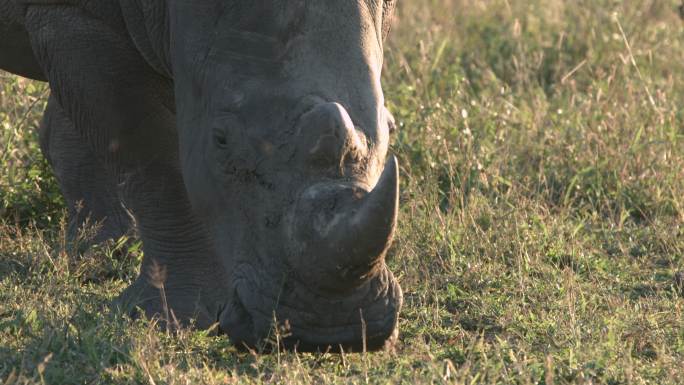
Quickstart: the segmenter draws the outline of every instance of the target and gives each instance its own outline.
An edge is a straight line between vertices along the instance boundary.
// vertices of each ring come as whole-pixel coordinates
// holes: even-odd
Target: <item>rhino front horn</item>
[[[303,280],[322,289],[332,291],[343,291],[357,287],[376,275],[384,265],[385,254],[392,241],[397,221],[399,180],[397,160],[393,155],[387,163],[384,170],[375,187],[371,192],[365,192],[356,187],[343,184],[328,184],[315,186],[307,190],[298,202],[294,217],[293,236],[296,245],[290,261],[297,272]]]

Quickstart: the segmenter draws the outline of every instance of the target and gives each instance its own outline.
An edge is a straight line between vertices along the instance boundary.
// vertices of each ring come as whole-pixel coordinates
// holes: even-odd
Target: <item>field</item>
[[[387,101],[399,124],[392,150],[400,160],[402,182],[400,228],[389,262],[405,290],[400,342],[393,351],[351,355],[278,353],[259,355],[236,352],[227,339],[189,330],[170,336],[145,320],[131,321],[105,307],[135,276],[141,252],[138,244],[111,243],[68,258],[64,251],[64,208],[56,183],[38,148],[36,130],[47,93],[45,86],[0,73],[0,384],[84,384],[99,383],[200,384],[248,383],[433,384],[682,384],[684,380],[684,283],[676,277],[684,268],[684,31],[676,0],[400,0],[397,22],[386,48],[384,83]]]

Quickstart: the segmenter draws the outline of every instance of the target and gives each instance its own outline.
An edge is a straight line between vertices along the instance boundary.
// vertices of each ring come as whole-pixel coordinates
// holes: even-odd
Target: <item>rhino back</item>
[[[39,64],[34,55],[29,39],[28,35],[22,24],[19,13],[14,4],[14,0],[0,0],[0,69],[8,71],[26,77],[38,80],[47,81]]]
[[[165,4],[164,0],[144,1],[145,7],[137,0],[100,1],[80,0],[0,0],[0,69],[31,78],[43,81],[47,80],[41,68],[39,60],[35,57],[28,34],[24,26],[23,18],[25,7],[32,6],[72,7],[79,8],[91,17],[100,21],[110,29],[125,39],[131,40],[140,48],[144,49],[141,53],[152,67],[165,74],[169,73],[168,69],[161,65],[152,53],[156,51],[157,47],[152,48],[147,35],[147,29],[156,27],[162,31],[165,21],[162,16],[164,9],[158,4]],[[149,10],[155,9],[156,13]]]

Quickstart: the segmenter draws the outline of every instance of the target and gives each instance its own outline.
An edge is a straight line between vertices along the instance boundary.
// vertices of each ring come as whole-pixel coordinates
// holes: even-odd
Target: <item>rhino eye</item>
[[[225,129],[221,128],[215,128],[213,134],[213,139],[215,146],[223,150],[227,149],[228,145],[228,138],[227,140]]]
[[[232,115],[221,116],[215,120],[212,135],[213,142],[216,147],[222,150],[228,149],[235,144],[235,133],[241,132],[242,126],[237,118],[231,114]]]

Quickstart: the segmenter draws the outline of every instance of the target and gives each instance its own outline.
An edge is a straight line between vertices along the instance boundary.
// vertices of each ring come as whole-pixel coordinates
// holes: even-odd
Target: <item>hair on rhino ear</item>
[[[392,23],[397,0],[385,0],[383,6],[383,25],[382,27],[383,39],[387,38],[391,28]]]

